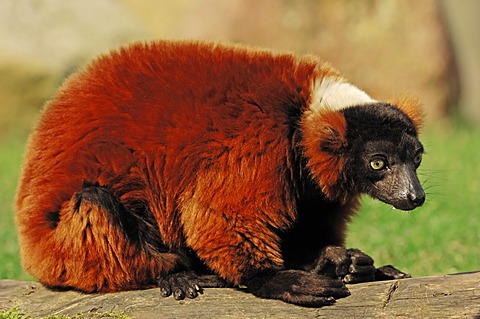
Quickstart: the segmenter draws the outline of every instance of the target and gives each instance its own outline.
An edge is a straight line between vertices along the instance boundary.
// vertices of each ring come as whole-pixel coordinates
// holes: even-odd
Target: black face
[[[371,196],[402,210],[411,210],[423,204],[425,200],[425,194],[416,174],[417,169],[421,162],[424,150],[422,145],[418,139],[415,127],[409,118],[397,108],[386,104],[376,104],[368,106],[353,107],[343,110],[347,123],[347,139],[349,143],[349,153],[353,155],[347,165],[347,169],[351,178],[351,184],[358,192],[365,193]]]

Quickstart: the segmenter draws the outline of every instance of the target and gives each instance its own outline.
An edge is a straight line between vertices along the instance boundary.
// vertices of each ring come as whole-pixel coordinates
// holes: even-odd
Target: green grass
[[[421,137],[427,152],[419,171],[427,193],[427,201],[424,206],[412,212],[397,211],[382,203],[365,198],[363,208],[355,218],[349,228],[348,246],[360,248],[373,257],[378,265],[391,264],[416,276],[430,275],[480,270],[480,250],[477,245],[480,240],[480,134],[480,128],[469,127],[457,121],[454,124],[428,128]],[[32,279],[21,270],[13,216],[12,204],[22,156],[26,139],[15,136],[0,140],[0,278],[21,279]]]
[[[25,136],[15,135],[0,140],[0,279],[18,279],[27,280],[32,278],[22,270],[20,265],[19,250],[14,222],[13,205],[13,200],[15,192],[23,154],[26,142]]]
[[[41,319],[87,319],[85,318],[94,319],[108,318],[125,319],[130,319],[132,318],[123,313],[103,312],[104,313],[96,312],[89,312],[86,316],[82,313],[78,313],[72,316],[66,315],[50,315],[46,317],[42,317]],[[19,311],[17,307],[7,311],[0,311],[0,319],[36,319]]]

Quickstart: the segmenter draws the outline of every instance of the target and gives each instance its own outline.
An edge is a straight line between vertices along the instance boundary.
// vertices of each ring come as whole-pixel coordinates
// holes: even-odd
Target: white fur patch
[[[344,81],[340,78],[330,77],[326,77],[320,81],[316,81],[313,85],[313,94],[312,103],[309,110],[313,111],[328,108],[334,110],[340,110],[350,106],[360,105],[377,102],[377,101],[371,98],[368,94],[349,83]]]

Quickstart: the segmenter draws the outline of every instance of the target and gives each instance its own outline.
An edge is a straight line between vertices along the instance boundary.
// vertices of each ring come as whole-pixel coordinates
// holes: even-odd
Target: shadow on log
[[[236,289],[206,289],[204,294],[193,300],[176,301],[172,298],[162,298],[158,289],[102,294],[84,294],[72,291],[57,292],[46,289],[40,283],[5,280],[0,281],[0,311],[12,309],[17,306],[19,311],[35,318],[45,317],[54,314],[74,315],[81,312],[85,318],[92,317],[94,313],[123,313],[132,318],[346,318],[480,318],[480,272],[473,272],[451,275],[425,277],[350,285],[351,296],[337,301],[335,305],[321,308],[304,308],[288,304],[280,301],[259,299],[244,291]]]

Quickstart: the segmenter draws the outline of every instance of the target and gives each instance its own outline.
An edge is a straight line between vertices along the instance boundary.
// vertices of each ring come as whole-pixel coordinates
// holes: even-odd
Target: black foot
[[[333,304],[337,298],[341,298],[350,295],[350,293],[343,283],[339,280],[317,275],[313,273],[300,270],[283,270],[279,271],[273,271],[260,273],[253,276],[247,280],[247,288],[256,296],[271,299],[277,299],[294,304],[307,307],[319,307]]]
[[[182,300],[186,297],[192,299],[197,297],[199,293],[203,293],[203,288],[221,288],[230,286],[228,283],[216,275],[206,274],[199,274],[193,271],[172,273],[158,279],[159,288],[162,296],[167,297],[173,294],[173,297],[177,300]]]
[[[369,256],[357,249],[348,249],[347,253],[351,263],[348,269],[348,273],[342,278],[343,282],[350,284],[374,281],[375,279],[375,273],[374,260]]]
[[[400,279],[411,278],[411,275],[403,272],[390,265],[386,265],[376,269],[375,278],[375,280],[379,281],[386,280]]]
[[[349,249],[339,246],[327,246],[322,251],[321,255],[317,260],[316,265],[313,269],[313,272],[324,276],[341,279],[343,282],[351,284],[353,283],[366,282],[375,280],[375,268],[373,259],[369,256],[357,249]]]
[[[317,274],[333,278],[340,278],[344,283],[351,284],[366,282],[386,280],[409,278],[409,274],[404,273],[390,265],[381,267],[376,269],[374,265],[374,260],[369,256],[357,249],[349,249],[339,246],[326,246],[317,260],[315,267],[311,270]]]

